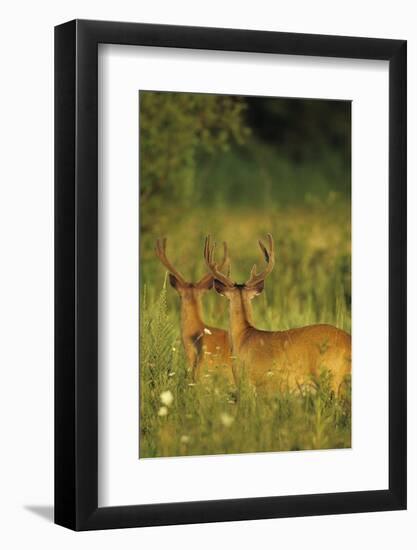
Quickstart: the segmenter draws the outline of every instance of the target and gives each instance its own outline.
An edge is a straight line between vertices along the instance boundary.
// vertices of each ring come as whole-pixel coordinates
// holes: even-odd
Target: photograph
[[[243,96],[141,90],[139,94],[140,248],[139,458],[168,457],[351,448],[351,101]]]

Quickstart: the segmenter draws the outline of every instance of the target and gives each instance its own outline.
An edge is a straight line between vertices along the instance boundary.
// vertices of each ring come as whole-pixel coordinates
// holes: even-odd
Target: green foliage
[[[270,207],[272,203],[276,205],[298,205],[303,202],[306,206],[326,203],[330,207],[350,197],[350,172],[342,170],[338,153],[329,151],[318,161],[295,163],[287,156],[273,147],[256,140],[252,136],[243,147],[234,147],[224,153],[201,159],[196,177],[194,204],[202,198],[206,204],[215,206],[231,202],[236,206],[243,205],[257,206],[261,208]]]
[[[152,216],[162,200],[174,199],[183,203],[193,195],[195,181],[197,158],[199,154],[213,154],[220,151],[227,151],[232,142],[242,144],[249,132],[243,121],[243,113],[246,105],[240,98],[233,96],[160,92],[140,92],[140,180],[142,226],[152,223]]]
[[[248,106],[248,122],[259,139],[273,148],[275,153],[290,159],[294,163],[317,162],[322,165],[330,155],[346,173],[350,174],[351,135],[350,131],[351,113],[351,103],[347,101],[285,98],[251,97],[246,99]]]

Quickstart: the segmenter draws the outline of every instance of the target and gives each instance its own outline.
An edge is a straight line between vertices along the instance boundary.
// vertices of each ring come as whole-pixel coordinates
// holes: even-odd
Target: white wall
[[[0,388],[1,430],[0,473],[0,540],[4,548],[42,547],[47,548],[88,548],[93,544],[105,548],[121,547],[126,548],[210,548],[214,545],[245,548],[272,546],[350,549],[368,544],[382,549],[394,546],[409,548],[415,545],[417,515],[416,468],[417,448],[416,401],[413,390],[416,386],[416,284],[409,287],[409,427],[409,511],[403,512],[262,521],[224,524],[169,527],[75,534],[52,524],[44,516],[51,516],[53,457],[53,141],[53,26],[76,17],[81,18],[259,29],[408,39],[409,67],[409,204],[413,207],[409,215],[409,280],[417,280],[416,243],[416,168],[417,26],[412,1],[355,1],[338,3],[333,0],[270,2],[265,0],[230,2],[215,0],[208,2],[165,1],[131,2],[124,0],[16,1],[4,5],[1,14],[1,76],[0,127],[2,159],[0,163],[0,232],[1,248],[0,289],[1,378]]]

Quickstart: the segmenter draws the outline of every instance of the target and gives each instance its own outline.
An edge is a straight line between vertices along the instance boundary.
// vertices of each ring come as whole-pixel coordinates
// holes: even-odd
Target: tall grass
[[[164,235],[168,237],[168,255],[188,280],[195,280],[205,272],[202,254],[204,236],[210,232],[218,241],[227,240],[230,249],[233,277],[240,282],[246,281],[253,263],[262,261],[256,242],[269,231],[274,235],[276,246],[276,267],[266,282],[264,293],[253,301],[255,325],[262,329],[279,330],[316,323],[329,323],[350,332],[351,326],[350,301],[350,209],[348,200],[330,191],[319,199],[307,196],[297,203],[280,206],[278,201],[229,206],[230,202],[221,201],[214,207],[204,203],[204,196],[192,209],[180,210],[174,205],[161,211],[152,229],[141,233],[140,402],[140,457],[147,457],[336,448],[350,447],[350,392],[339,398],[331,394],[325,375],[315,382],[316,392],[283,393],[271,396],[258,396],[250,383],[242,379],[239,389],[229,385],[223,379],[212,376],[195,385],[191,380],[181,342],[179,328],[179,299],[174,289],[167,285],[165,269],[156,259],[153,249],[156,238]],[[228,328],[227,300],[212,291],[204,301],[205,319],[210,325]],[[164,404],[161,394],[168,391],[173,395],[172,403]]]

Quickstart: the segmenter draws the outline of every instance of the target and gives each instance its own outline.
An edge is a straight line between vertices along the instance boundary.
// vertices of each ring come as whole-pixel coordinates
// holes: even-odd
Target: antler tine
[[[223,242],[224,255],[222,261],[218,267],[219,271],[222,271],[226,266],[226,275],[230,277],[230,260],[228,254],[227,243]],[[196,286],[204,286],[207,282],[213,278],[213,274],[211,270],[203,276],[196,284]],[[206,249],[206,242],[205,244],[205,251]],[[204,252],[205,257],[206,252]]]
[[[267,264],[265,270],[258,274],[257,272],[256,265],[253,266],[248,280],[245,285],[249,287],[254,286],[264,280],[271,272],[274,266],[275,262],[274,242],[272,236],[269,232],[267,235],[268,245],[268,249],[260,239],[258,242],[259,246],[264,256],[265,260]]]
[[[223,245],[223,257],[222,261],[218,267],[219,272],[220,271],[225,271],[226,276],[230,281],[233,287],[234,283],[235,282],[230,279],[231,269],[230,257],[229,256],[227,243],[224,240]]]
[[[230,259],[228,254],[228,250],[227,243],[225,242],[223,242],[223,257],[222,261],[219,266],[219,270],[223,270],[226,267],[229,273],[228,274],[229,276],[230,272]]]
[[[223,269],[228,262],[227,246],[224,242],[224,257],[220,267],[215,263],[214,256],[215,246],[215,242],[211,243],[211,237],[212,236],[208,235],[205,240],[204,253],[204,257],[207,265],[214,277],[227,286],[230,287],[234,286],[234,282],[226,275],[221,272],[220,269]]]
[[[157,239],[156,244],[155,251],[157,256],[170,273],[176,277],[181,283],[186,284],[184,277],[176,270],[168,259],[166,255],[166,250],[167,238],[165,237],[161,239]]]

